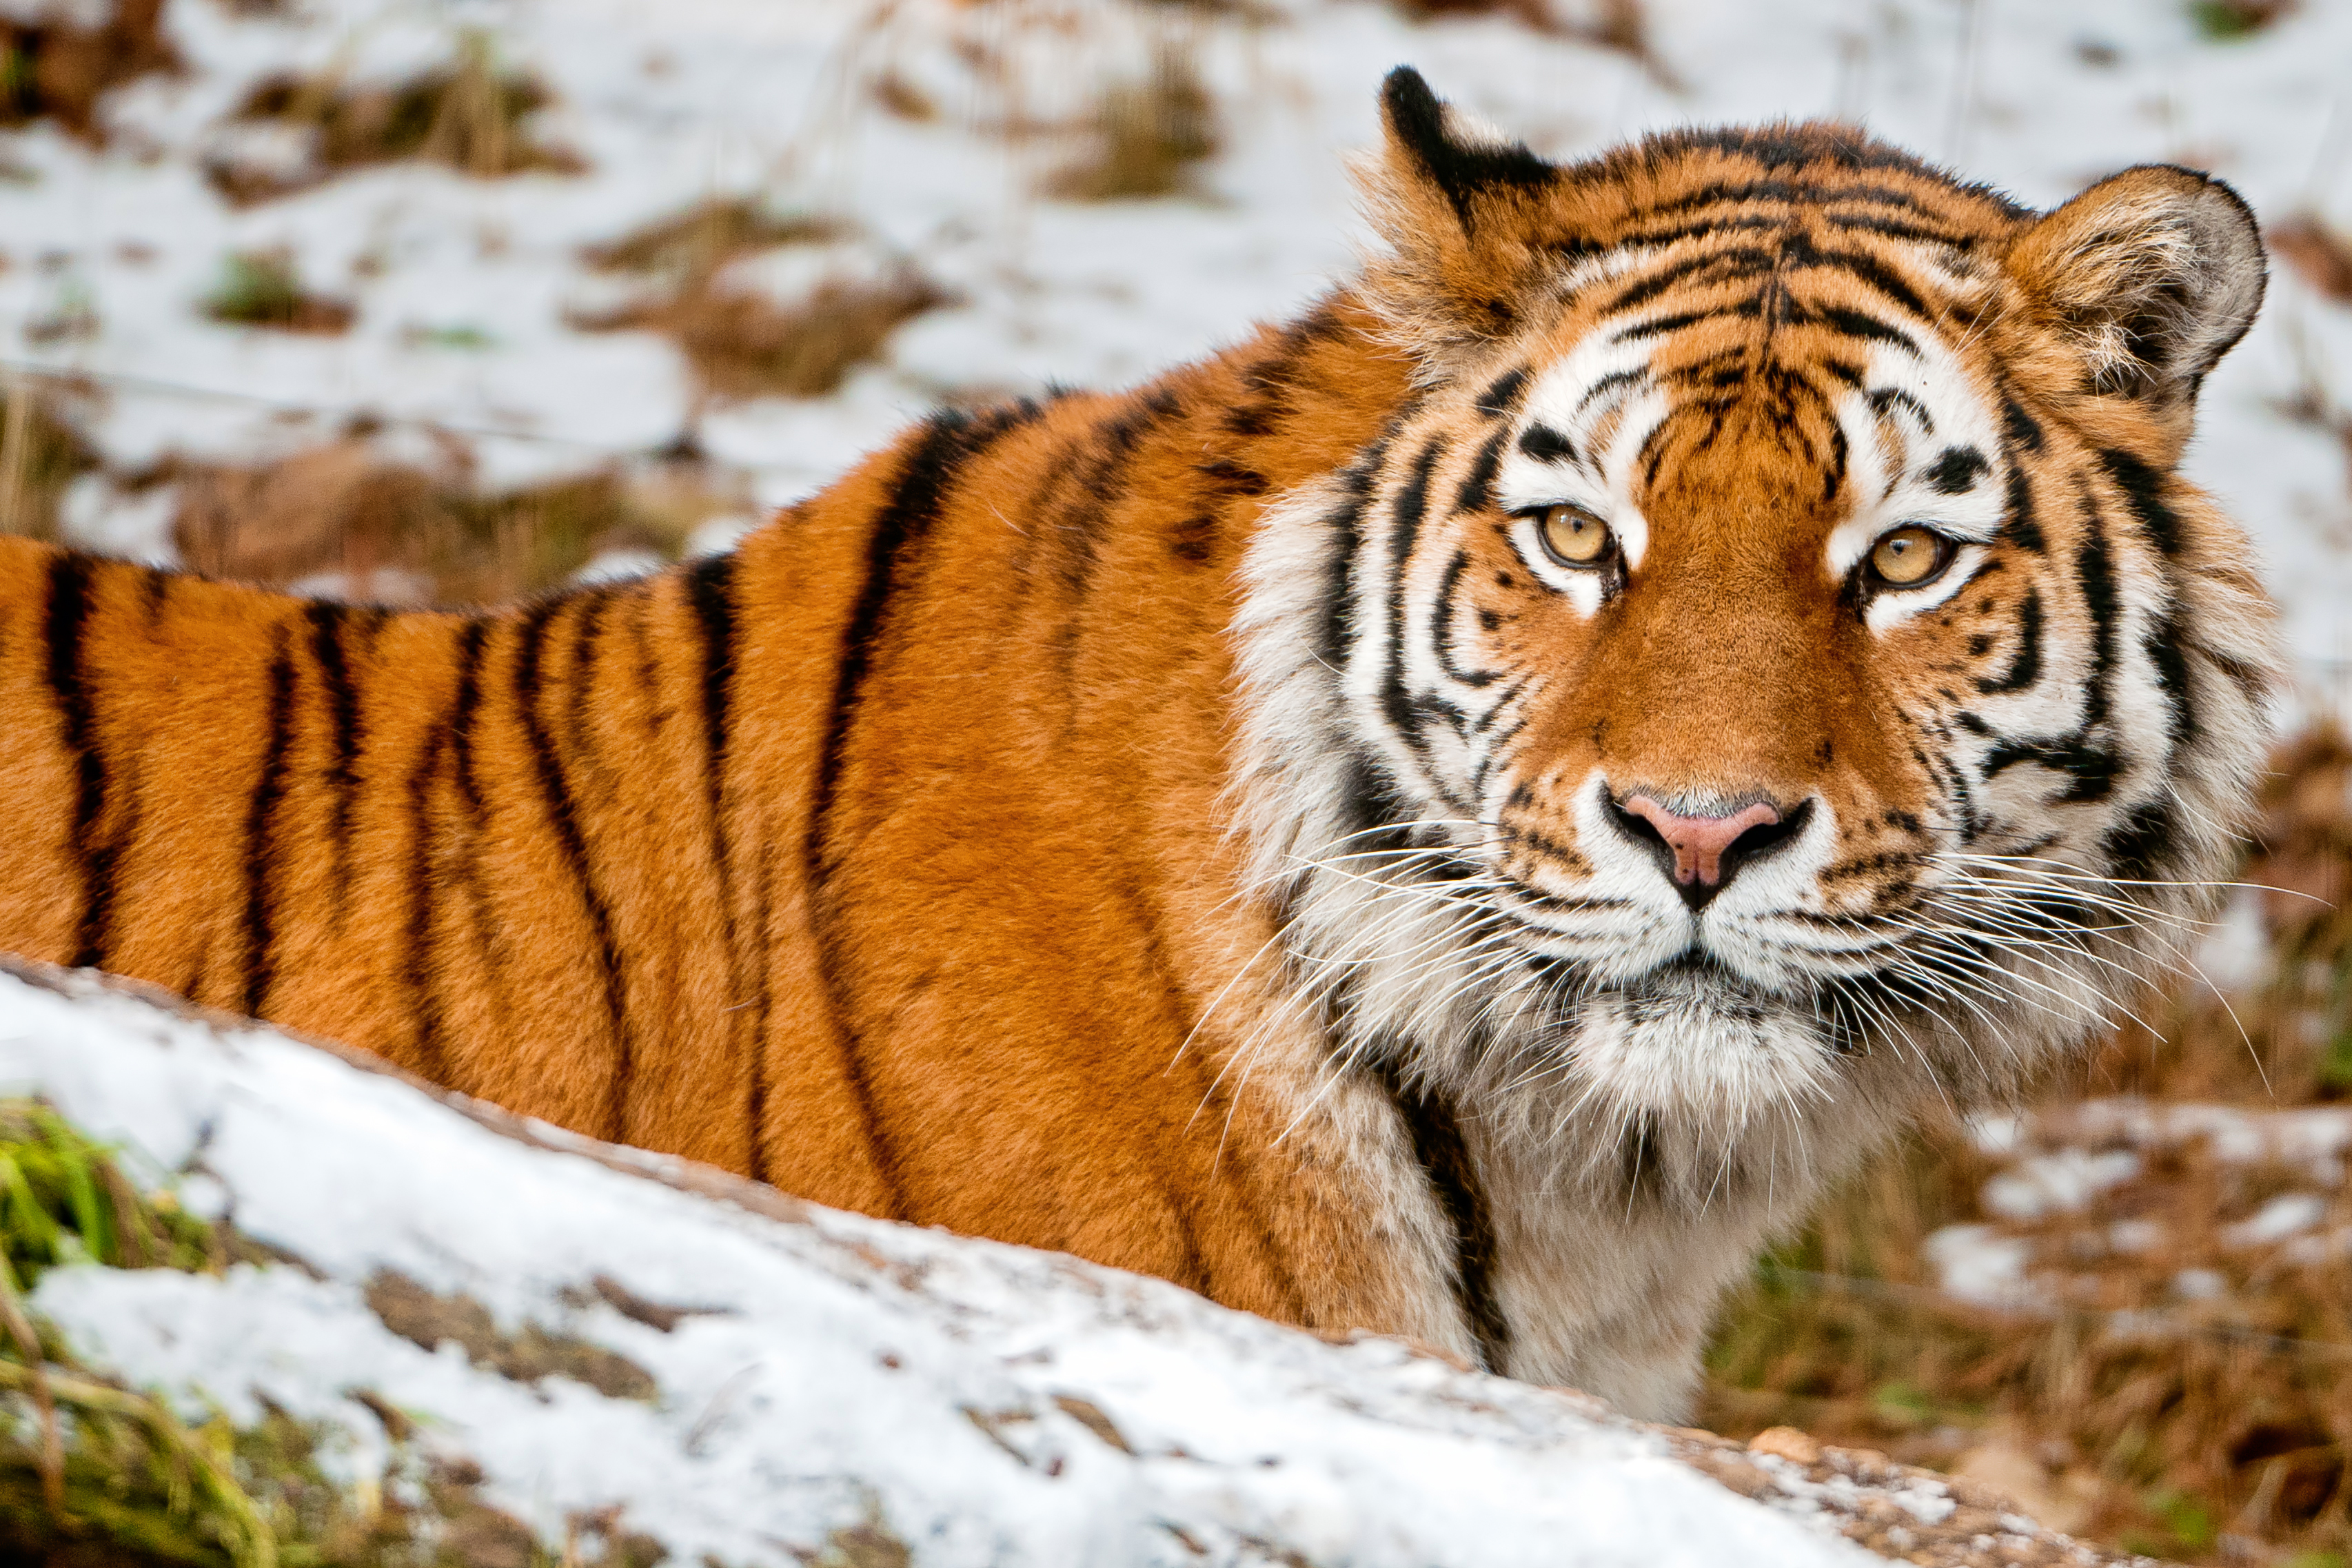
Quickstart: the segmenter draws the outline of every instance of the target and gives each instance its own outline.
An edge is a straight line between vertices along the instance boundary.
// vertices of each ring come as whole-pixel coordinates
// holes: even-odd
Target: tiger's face
[[[2252,319],[2263,269],[2251,218],[2226,188],[2178,169],[2131,171],[2042,218],[1841,130],[1668,138],[1570,169],[1460,132],[1414,79],[1389,95],[1390,151],[1373,190],[1397,250],[1366,285],[1423,369],[1423,393],[1355,467],[1268,531],[1244,627],[1255,687],[1251,765],[1288,788],[1252,825],[1307,987],[1326,998],[1349,1054],[1384,1053],[1543,1132],[1601,1120],[1672,1152],[1678,1128],[1696,1184],[1739,1130],[1928,1089],[1999,1093],[2081,1043],[2178,953],[2226,860],[2261,745],[2270,625],[2238,530],[2174,475],[2200,380]],[[1309,557],[1328,598],[1314,639],[1274,632]],[[1301,772],[1309,731],[1340,764]]]

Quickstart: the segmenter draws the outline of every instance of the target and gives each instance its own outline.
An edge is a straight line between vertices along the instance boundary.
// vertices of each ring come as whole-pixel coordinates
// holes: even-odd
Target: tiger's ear
[[[1540,275],[1549,254],[1539,243],[1546,228],[1546,197],[1556,186],[1559,171],[1521,143],[1507,141],[1440,101],[1416,69],[1400,65],[1387,76],[1381,94],[1385,139],[1380,155],[1359,170],[1370,216],[1389,249],[1366,267],[1366,291],[1411,349],[1428,361],[1509,331],[1517,320],[1521,298]]]
[[[2199,172],[2169,165],[2147,165],[2126,171],[2096,184],[2023,231],[2005,257],[2009,271],[2041,305],[2081,359],[2087,388],[2095,393],[2155,402],[2162,413],[2188,409],[2203,377],[2247,331],[2265,294],[2266,267],[2258,228],[2251,210],[2231,187]]]

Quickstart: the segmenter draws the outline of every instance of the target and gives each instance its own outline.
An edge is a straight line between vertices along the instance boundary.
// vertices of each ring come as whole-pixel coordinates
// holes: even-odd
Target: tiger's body
[[[824,1203],[1082,1254],[1318,1330],[1397,1333],[1660,1416],[1681,1412],[1713,1301],[1762,1244],[1932,1093],[1979,1103],[2072,1057],[2113,995],[2169,960],[2243,813],[2273,663],[2267,608],[2235,528],[2173,475],[2198,380],[2252,319],[2262,267],[2242,206],[2200,175],[2139,170],[2042,219],[1842,130],[1672,137],[1564,170],[1465,131],[1400,72],[1376,193],[1395,250],[1297,323],[1135,392],[936,417],[720,559],[480,616],[348,610],[0,540],[0,948],[138,976],[204,1001],[344,1040],[523,1113],[739,1170]]]

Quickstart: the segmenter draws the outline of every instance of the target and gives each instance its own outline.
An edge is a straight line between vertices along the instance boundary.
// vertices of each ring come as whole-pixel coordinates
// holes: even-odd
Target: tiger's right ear
[[[1442,361],[1514,329],[1523,297],[1546,270],[1547,196],[1556,188],[1559,171],[1519,142],[1506,141],[1439,100],[1417,70],[1400,65],[1386,77],[1381,94],[1385,140],[1380,157],[1358,169],[1370,216],[1390,250],[1367,265],[1366,291],[1410,350],[1427,361]]]
[[[2025,287],[2079,361],[2081,383],[2090,393],[2138,401],[2160,414],[2186,414],[2203,377],[2247,331],[2264,297],[2266,267],[2256,220],[2243,200],[2228,185],[2195,170],[2147,164],[2104,180],[2021,232],[2004,260],[2008,270]]]

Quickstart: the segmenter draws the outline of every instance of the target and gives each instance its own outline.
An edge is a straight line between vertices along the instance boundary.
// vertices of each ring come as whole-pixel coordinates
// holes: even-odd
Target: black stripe
[[[1389,431],[1361,452],[1356,463],[1340,476],[1344,500],[1323,522],[1337,537],[1327,558],[1327,582],[1318,654],[1327,668],[1337,671],[1344,669],[1352,653],[1356,633],[1356,561],[1362,546],[1362,515],[1391,444],[1396,425],[1393,419]]]
[[[2040,452],[2044,437],[2039,423],[2010,394],[2004,390],[2002,401],[2002,418],[2005,436],[2013,444],[2030,452]]]
[[[696,565],[686,574],[686,584],[703,639],[702,703],[705,724],[705,786],[713,823],[721,822],[733,654],[733,612],[731,589],[735,562],[733,555],[716,555]]]
[[[1457,549],[1444,570],[1433,611],[1434,652],[1441,671],[1457,683],[1474,688],[1483,688],[1496,680],[1498,672],[1488,670],[1466,670],[1459,667],[1455,662],[1454,640],[1454,602],[1461,580],[1469,566],[1468,552]]]
[[[1892,206],[1932,216],[1910,193],[1893,187],[1816,183],[1781,179],[1756,179],[1735,183],[1717,183],[1643,209],[1646,215],[1693,211],[1710,204],[1773,201],[1807,205],[1849,202],[1862,204]],[[1906,161],[1902,163],[1889,162],[1886,166],[1916,168]]]
[[[721,910],[729,980],[729,1008],[743,1007],[742,969],[734,908],[732,855],[726,818],[730,689],[734,668],[732,582],[737,559],[731,553],[710,557],[689,570],[685,581],[703,639],[702,703],[705,725],[704,782],[711,824],[712,852]],[[767,1180],[765,1156],[758,1131],[764,1124],[767,1087],[763,1032],[752,1035],[748,1076],[747,1116],[750,1127],[750,1173],[755,1180]],[[740,1038],[741,1031],[730,1025],[730,1037]]]
[[[847,978],[837,971],[834,945],[826,936],[825,891],[834,860],[825,840],[865,681],[902,560],[927,535],[954,475],[971,451],[967,416],[950,409],[933,416],[921,430],[871,528],[863,583],[845,626],[820,750],[803,849],[821,977],[842,1041],[842,1069],[890,1210],[905,1209],[898,1162],[866,1074],[849,1005]]]
[[[1782,229],[1790,222],[1786,215],[1727,214],[1699,222],[1630,231],[1613,240],[1612,248],[1664,248],[1684,240],[1696,237],[1715,237],[1726,233]]]
[[[61,740],[75,776],[74,816],[67,848],[79,862],[81,906],[77,921],[76,966],[94,967],[102,955],[107,915],[111,900],[110,855],[101,865],[96,839],[106,795],[105,764],[96,743],[92,694],[81,667],[80,646],[84,625],[90,612],[89,591],[93,562],[82,556],[63,553],[53,559],[48,575],[48,600],[45,622],[47,680],[59,716]]]
[[[1478,400],[1477,407],[1482,413],[1491,418],[1504,417],[1514,411],[1530,374],[1527,367],[1519,367],[1506,372],[1490,384]]]
[[[1446,437],[1441,433],[1426,440],[1390,509],[1390,579],[1387,603],[1389,646],[1381,697],[1383,713],[1402,741],[1419,751],[1417,714],[1407,689],[1404,672],[1407,629],[1406,577],[1427,510],[1427,494],[1433,468],[1446,448]]]
[[[1597,310],[1601,316],[1613,315],[1648,303],[1696,274],[1727,267],[1731,269],[1728,278],[1706,278],[1706,283],[1727,281],[1731,277],[1750,277],[1770,271],[1775,262],[1776,252],[1759,246],[1738,246],[1704,251],[1679,259],[1627,286]]]
[[[2165,870],[2179,834],[2178,814],[2168,795],[2163,793],[2134,808],[2102,841],[2101,848],[2110,860],[2111,874],[2131,879],[2147,879]]]
[[[1339,334],[1340,320],[1327,301],[1283,330],[1267,354],[1244,369],[1240,376],[1244,385],[1255,394],[1253,401],[1239,403],[1225,414],[1221,424],[1226,434],[1251,439],[1270,434],[1287,408],[1284,394],[1294,387],[1297,373],[1318,341]]]
[[[1935,314],[1906,278],[1879,258],[1859,251],[1815,249],[1801,234],[1790,237],[1784,247],[1786,264],[1806,270],[1835,270],[1844,272],[1883,294],[1916,317],[1927,319]]]
[[[1126,472],[1142,438],[1163,420],[1182,411],[1177,400],[1164,390],[1148,395],[1097,429],[1100,440],[1097,455],[1079,483],[1071,507],[1053,524],[1053,534],[1063,545],[1062,578],[1073,609],[1061,634],[1056,659],[1066,688],[1075,654],[1076,617],[1089,595],[1099,554],[1097,538],[1113,506],[1127,493]],[[974,423],[962,436],[966,456],[976,454],[1010,426],[1010,422],[982,420]]]
[[[1577,452],[1569,438],[1547,424],[1538,422],[1529,424],[1523,433],[1517,444],[1519,451],[1532,459],[1551,464],[1577,461]]]
[[[1494,485],[1502,447],[1509,434],[1508,428],[1496,430],[1481,444],[1469,472],[1457,490],[1454,509],[1457,513],[1487,509],[1494,502]]]
[[[457,767],[457,779],[462,799],[478,821],[483,801],[472,768],[472,726],[480,698],[480,658],[489,630],[488,622],[476,617],[467,621],[458,635],[457,686],[446,726]]]
[[[2184,546],[2180,518],[2163,497],[2166,476],[2127,451],[2112,447],[2100,450],[2099,459],[2153,543],[2167,556],[2177,556]]]
[[[1916,342],[1908,334],[1862,311],[1838,305],[1821,305],[1793,319],[1822,326],[1851,338],[1888,342],[1905,348],[1916,355],[1918,351]]]
[[[2200,728],[2195,709],[2187,657],[2187,636],[2169,612],[2157,620],[2145,635],[2143,646],[2167,705],[2169,756],[2199,738]]]
[[[1497,1242],[1488,1203],[1452,1104],[1444,1095],[1407,1083],[1387,1051],[1371,1052],[1372,1072],[1399,1112],[1414,1155],[1451,1228],[1455,1258],[1452,1282],[1456,1301],[1475,1340],[1484,1369],[1499,1373],[1507,1369],[1512,1328],[1495,1294]]]
[[[474,727],[481,707],[481,659],[492,628],[489,622],[477,616],[467,621],[458,638],[458,680],[446,729],[451,767],[465,815],[453,879],[464,896],[482,946],[480,977],[485,988],[491,991],[501,1019],[510,1013],[499,978],[499,933],[488,890],[481,877],[478,856],[488,826],[484,797],[475,766]]]
[[[626,1007],[625,978],[607,904],[597,884],[562,762],[539,710],[541,663],[550,619],[568,608],[580,609],[577,601],[550,600],[532,608],[520,622],[511,693],[546,814],[592,924],[612,1039],[614,1065],[608,1097],[606,1136],[615,1142],[625,1140],[627,1097],[634,1064]]]
[[[1906,389],[1896,387],[1874,388],[1866,396],[1876,416],[1882,420],[1887,420],[1889,409],[1899,407],[1908,411],[1917,422],[1924,434],[1933,436],[1936,426],[1932,414],[1923,401]]]
[[[442,1023],[434,936],[435,844],[430,823],[431,789],[438,774],[446,741],[445,730],[436,726],[426,732],[417,764],[408,778],[406,795],[413,835],[405,959],[403,975],[415,1024],[416,1071],[429,1078],[445,1082],[448,1067],[441,1045]]]
[[[2031,480],[2024,466],[2011,459],[2006,486],[2006,501],[2001,538],[2018,548],[2038,555],[2046,549],[2045,537],[2035,517]]]
[[[2086,495],[2082,498],[2085,537],[2077,551],[2075,563],[2085,608],[2094,631],[2093,662],[2085,684],[2084,706],[2080,726],[2084,731],[2105,721],[2109,715],[2111,685],[2117,656],[2117,633],[2120,597],[2102,517],[2094,501]]]
[[[1820,214],[1828,226],[1843,230],[1872,233],[1896,239],[1953,246],[1962,249],[1973,248],[1977,242],[1976,237],[1926,225],[1860,214],[1840,214],[1832,212]]]
[[[282,625],[276,632],[268,681],[267,740],[258,779],[250,801],[245,836],[246,926],[246,985],[241,1010],[248,1017],[261,1017],[274,979],[274,942],[271,875],[275,862],[274,817],[283,793],[292,718],[293,671],[290,632]]]
[[[97,915],[97,929],[90,917],[110,900],[110,889],[104,889],[94,852],[100,816],[106,810],[106,762],[97,747],[97,716],[91,710],[91,693],[82,678],[82,623],[89,620],[89,556],[60,555],[49,564],[49,612],[44,624],[49,644],[49,697],[54,701],[67,758],[73,766],[73,832],[65,842],[80,863],[82,910],[78,923],[75,963],[86,967],[97,961],[91,955],[103,938],[103,915]]]
[[[1660,316],[1620,329],[1611,338],[1612,342],[1627,342],[1666,335],[1687,326],[1725,316],[1751,319],[1761,315],[1762,306],[1759,300],[1750,298],[1733,303]]]
[[[1570,418],[1578,418],[1596,400],[1621,386],[1643,382],[1648,374],[1646,367],[1634,367],[1612,371],[1595,380],[1580,396]],[[1743,349],[1733,351],[1743,356],[1747,351]]]
[[[2042,621],[2042,605],[2037,588],[2030,587],[2019,607],[2018,644],[2009,670],[1999,678],[1977,680],[1977,690],[1987,695],[2017,692],[2032,685],[2040,676]]]
[[[2095,801],[2106,799],[2125,764],[2113,746],[2103,743],[2092,733],[2106,722],[2111,711],[2113,677],[2117,655],[2120,597],[2100,515],[2093,498],[2086,493],[2081,497],[2086,534],[2076,553],[2075,565],[2085,612],[2093,629],[2091,664],[2084,679],[2084,708],[2074,732],[2052,740],[2003,739],[1988,753],[1982,774],[1988,779],[2018,762],[2029,761],[2069,775],[2074,782],[2056,799],[2059,803]]]
[[[341,634],[346,613],[343,606],[321,600],[308,604],[305,612],[311,629],[311,651],[323,691],[330,727],[331,757],[326,777],[331,800],[329,838],[331,901],[331,918],[339,929],[344,918],[351,880],[350,831],[353,804],[355,765],[362,740],[357,694]]]

